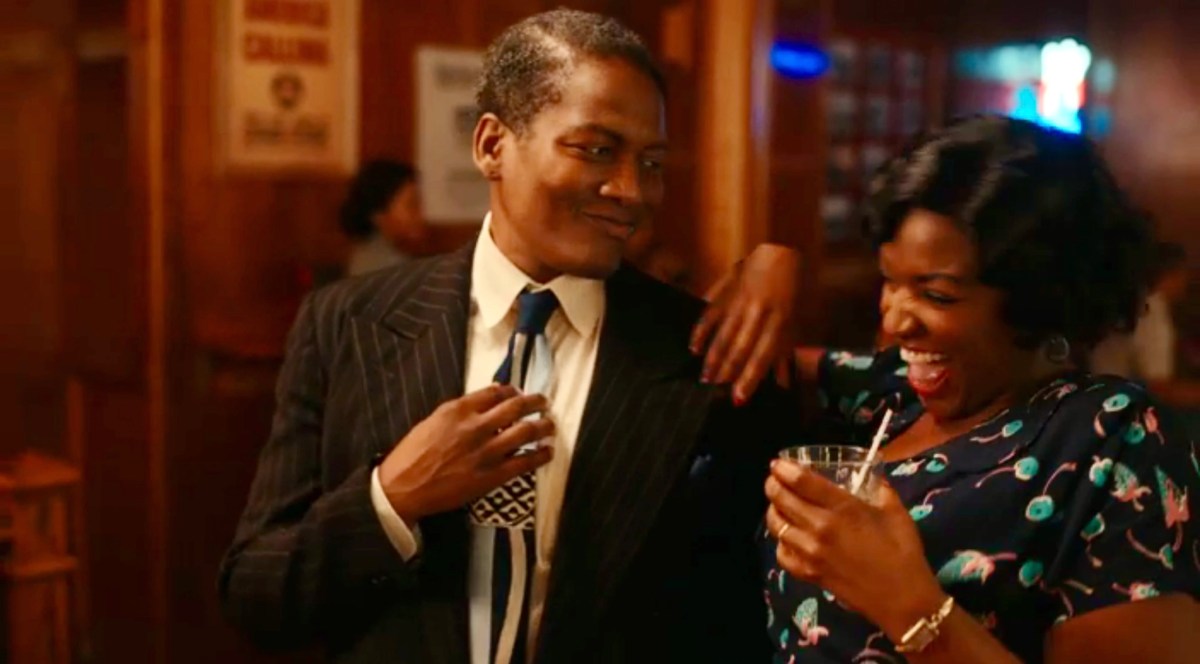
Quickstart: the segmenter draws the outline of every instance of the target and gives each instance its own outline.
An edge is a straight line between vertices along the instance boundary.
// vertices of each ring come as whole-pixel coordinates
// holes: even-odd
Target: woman
[[[425,234],[415,171],[410,164],[386,160],[376,160],[364,164],[351,183],[349,192],[340,210],[340,221],[343,232],[355,242],[346,267],[346,274],[352,276],[392,266],[406,259],[419,245]]]
[[[762,544],[769,632],[778,649],[775,662],[1095,662],[1191,662],[1200,643],[1200,533],[1189,515],[1189,496],[1200,494],[1200,449],[1180,434],[1142,388],[1118,378],[1091,376],[1076,369],[1075,359],[1108,333],[1130,329],[1144,304],[1150,233],[1086,141],[1017,120],[977,117],[924,137],[882,169],[873,183],[865,224],[880,256],[882,332],[899,346],[873,354],[800,352],[800,379],[819,385],[826,424],[819,442],[865,445],[890,409],[894,413],[881,452],[888,485],[868,504],[790,462],[775,461],[764,488],[770,501]],[[709,365],[719,381],[751,357],[750,383],[764,372],[779,324],[755,339],[752,321],[787,319],[794,260],[776,247],[750,256],[740,278],[725,284],[697,332],[697,348],[716,332]]]

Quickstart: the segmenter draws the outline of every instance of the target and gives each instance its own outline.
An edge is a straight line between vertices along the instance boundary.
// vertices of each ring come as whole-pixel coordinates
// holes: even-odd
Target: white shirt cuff
[[[415,526],[410,528],[396,512],[384,492],[379,476],[379,467],[372,470],[371,479],[370,497],[377,516],[389,540],[406,563],[419,554],[422,544],[419,528]]]

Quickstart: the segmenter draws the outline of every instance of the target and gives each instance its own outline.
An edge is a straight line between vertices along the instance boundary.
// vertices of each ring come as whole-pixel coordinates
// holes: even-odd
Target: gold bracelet
[[[921,618],[905,633],[900,642],[895,645],[895,650],[899,653],[919,653],[925,650],[940,634],[939,628],[942,623],[951,613],[956,602],[952,596],[948,596],[937,611],[930,616]]]

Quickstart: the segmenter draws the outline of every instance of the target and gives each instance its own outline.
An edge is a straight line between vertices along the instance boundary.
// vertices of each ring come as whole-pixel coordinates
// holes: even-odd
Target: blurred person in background
[[[1156,383],[1174,379],[1177,367],[1177,336],[1172,310],[1185,296],[1188,280],[1186,253],[1181,245],[1171,242],[1160,242],[1155,247],[1152,269],[1156,272],[1155,286],[1146,299],[1146,308],[1132,334],[1113,334],[1097,345],[1091,357],[1091,368],[1094,373],[1117,375],[1146,382],[1152,386]]]
[[[1148,221],[1132,208],[1089,141],[1011,118],[971,118],[922,137],[883,168],[873,181],[865,219],[883,277],[880,310],[890,349],[863,353],[815,349],[797,351],[798,380],[820,391],[812,435],[816,443],[867,445],[892,411],[880,452],[886,485],[866,501],[789,461],[775,461],[763,488],[770,500],[761,541],[766,623],[780,664],[911,661],[925,664],[1194,662],[1200,640],[1200,529],[1189,513],[1200,488],[1199,448],[1181,433],[1174,417],[1137,383],[1083,371],[1080,360],[1099,339],[1134,328],[1150,285],[1152,235]],[[751,346],[786,347],[779,328],[756,323],[794,306],[796,284],[786,249],[758,248],[715,298],[696,330],[694,351],[708,346],[708,366],[726,365]]]
[[[374,160],[364,164],[351,182],[348,194],[340,209],[340,224],[343,231],[354,243],[345,270],[347,276],[354,276],[397,265],[409,259],[417,253],[426,235],[426,227],[422,214],[416,171],[410,164],[389,160]]]

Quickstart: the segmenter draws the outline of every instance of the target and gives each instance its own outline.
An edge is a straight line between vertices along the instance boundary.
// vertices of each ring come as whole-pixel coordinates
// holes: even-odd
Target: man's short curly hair
[[[665,79],[652,55],[638,35],[615,19],[594,13],[564,9],[557,9],[529,17],[509,27],[488,46],[476,92],[476,102],[481,113],[492,113],[516,132],[521,133],[540,111],[560,100],[562,83],[574,64],[582,57],[617,58],[625,60],[651,78],[663,96],[666,92]]]
[[[1086,349],[1114,331],[1131,331],[1144,307],[1144,298],[1150,284],[1153,235],[1149,219],[1132,206],[1089,140],[1024,121],[996,116],[976,116],[920,136],[874,176],[863,225],[876,246],[891,239],[906,216],[915,209],[925,209],[953,219],[972,237],[978,251],[981,281],[1006,293],[1004,318],[1019,334],[1017,343],[1030,348],[1057,334]]]

